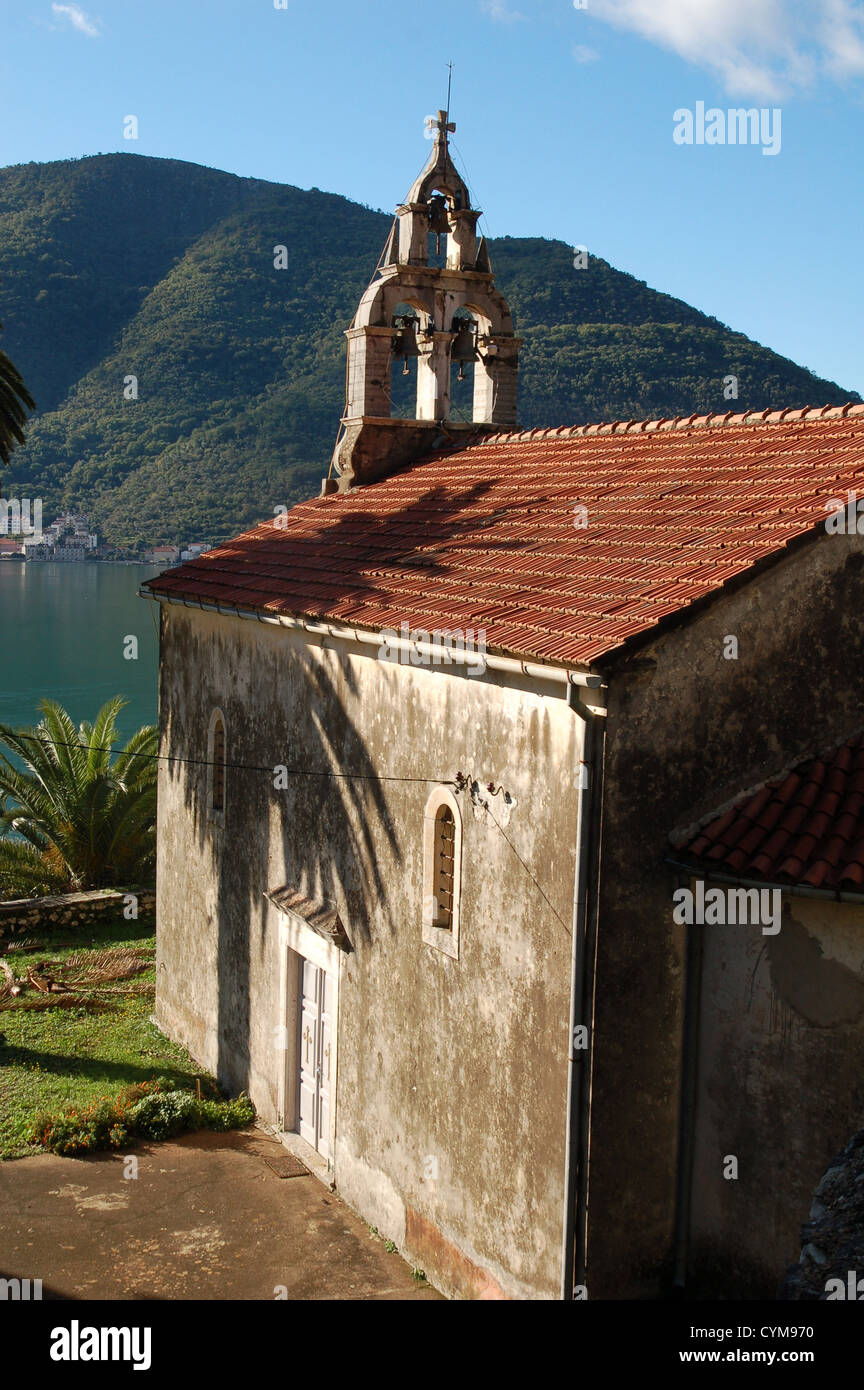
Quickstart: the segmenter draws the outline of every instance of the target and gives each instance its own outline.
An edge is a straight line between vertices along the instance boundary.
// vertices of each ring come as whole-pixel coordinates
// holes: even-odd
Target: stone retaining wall
[[[141,889],[124,891],[102,890],[93,892],[6,901],[0,901],[0,939],[16,936],[40,935],[47,931],[68,930],[80,930],[107,919],[119,918],[133,896],[137,899],[137,913],[139,918],[155,912],[155,889]]]

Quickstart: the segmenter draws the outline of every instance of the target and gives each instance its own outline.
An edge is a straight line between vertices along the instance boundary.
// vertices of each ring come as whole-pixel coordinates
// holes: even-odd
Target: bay
[[[66,706],[76,723],[92,719],[105,701],[118,693],[130,702],[117,719],[122,743],[142,725],[157,722],[158,657],[158,608],[153,602],[137,597],[139,585],[159,571],[152,566],[99,563],[59,563],[0,560],[0,722],[15,726],[36,724],[40,717],[37,702],[49,696]],[[124,657],[128,637],[137,638],[137,660]]]

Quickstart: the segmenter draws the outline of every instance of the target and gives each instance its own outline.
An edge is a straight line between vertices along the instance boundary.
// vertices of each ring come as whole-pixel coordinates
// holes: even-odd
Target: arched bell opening
[[[497,399],[497,361],[499,350],[495,339],[496,329],[486,306],[470,301],[461,307],[471,314],[476,324],[476,355],[472,374],[473,380],[472,421],[476,423],[488,423],[494,419]]]
[[[476,365],[478,358],[478,338],[480,326],[473,314],[466,309],[460,308],[455,313],[450,327],[453,335],[450,351],[450,407],[449,418],[454,421],[472,422],[474,418],[474,401]]]
[[[449,211],[452,201],[442,190],[434,190],[428,200],[428,266],[442,269],[447,263],[450,229]]]
[[[481,215],[451,158],[448,138],[456,128],[442,109],[433,123],[436,133],[430,158],[396,210],[396,220],[383,255],[349,329],[345,426],[333,456],[341,492],[386,474],[397,457],[407,459],[438,437],[431,429],[453,418],[456,425],[486,423],[503,430],[516,427],[519,344],[506,302],[494,285],[491,263],[484,239],[478,242],[477,223]],[[324,490],[332,490],[332,479],[327,478]],[[389,441],[382,456],[381,439]]]
[[[390,368],[390,417],[398,419],[416,419],[418,415],[417,393],[418,389],[418,363],[421,356],[421,342],[425,316],[419,308],[406,301],[398,303],[392,315],[393,335],[391,341]]]

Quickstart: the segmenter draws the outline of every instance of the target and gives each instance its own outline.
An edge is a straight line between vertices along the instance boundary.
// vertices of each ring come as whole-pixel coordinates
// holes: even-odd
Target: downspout
[[[686,964],[679,1114],[679,1135],[676,1182],[673,1292],[680,1297],[686,1290],[689,1266],[692,1193],[696,1118],[698,1099],[698,1064],[701,1015],[701,985],[704,942],[704,927],[695,923],[687,928],[685,955]],[[691,880],[683,874],[679,876],[679,886],[687,886]]]
[[[586,1255],[591,1058],[593,1054],[594,990],[596,953],[596,849],[602,800],[600,780],[605,731],[602,722],[605,711],[599,704],[592,707],[580,699],[581,692],[571,685],[567,692],[567,704],[583,723],[583,748],[579,780],[574,888],[571,937],[571,986],[569,1020],[565,1149],[565,1193],[562,1250],[561,1300],[573,1301],[575,1287],[585,1283]],[[584,1025],[587,1030],[587,1047],[576,1047],[576,1029]]]

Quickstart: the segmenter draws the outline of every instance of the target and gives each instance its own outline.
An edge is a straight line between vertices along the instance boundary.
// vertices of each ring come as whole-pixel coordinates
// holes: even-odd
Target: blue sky
[[[455,147],[492,235],[544,235],[580,244],[655,287],[676,295],[821,374],[864,393],[864,280],[861,275],[864,124],[864,2],[860,0],[589,0],[579,9],[569,0],[280,0],[199,0],[85,0],[81,5],[47,0],[0,0],[0,165],[120,150],[185,159],[237,173],[325,189],[389,211],[401,199],[428,152],[422,119],[445,101],[448,59],[454,62]],[[782,112],[780,153],[766,156],[760,144],[677,144],[674,112],[695,111],[700,101],[710,110],[753,106]],[[123,140],[123,119],[133,113],[140,120],[138,141]]]

